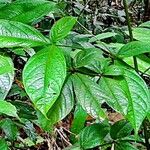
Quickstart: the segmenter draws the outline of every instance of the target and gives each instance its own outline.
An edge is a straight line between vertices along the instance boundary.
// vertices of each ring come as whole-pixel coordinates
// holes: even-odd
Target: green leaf
[[[108,133],[110,129],[109,125],[107,124],[102,123],[100,124],[96,123],[98,124],[94,124],[84,128],[81,132],[80,135],[80,144],[82,148],[86,149],[93,148],[102,144],[103,144],[104,140],[104,139]]]
[[[114,79],[102,78],[99,84],[101,85],[101,88],[105,89],[109,94],[112,99],[111,101],[107,99],[107,103],[118,111],[125,115],[126,117],[130,122],[134,129],[136,134],[137,134],[139,128],[142,123],[142,122],[146,116],[148,111],[149,111],[150,101],[150,96],[148,92],[148,89],[146,84],[140,76],[135,72],[131,70],[124,68],[124,79],[118,77]]]
[[[94,60],[100,60],[98,59],[102,58],[102,53],[99,49],[95,48],[87,48],[89,49],[85,49],[83,50],[78,52],[75,58],[75,64],[77,68],[82,67],[87,65],[92,64],[93,60],[95,62]]]
[[[51,46],[44,49],[40,51],[32,57],[30,58],[25,67],[23,71],[23,82],[27,93],[37,109],[41,111],[45,116],[51,107],[52,107],[59,95],[66,76],[66,66],[65,59],[61,50],[55,46]]]
[[[54,43],[61,40],[67,36],[68,34],[72,29],[76,22],[76,18],[69,16],[62,18],[55,23],[51,29],[50,36],[51,41]]]
[[[150,42],[150,29],[146,28],[142,28],[138,27],[139,28],[134,28],[133,31],[133,35],[134,39],[144,42]]]
[[[111,137],[115,140],[121,138],[123,138],[129,135],[130,135],[130,134],[133,129],[130,123],[125,120],[122,120],[117,122],[111,126],[110,133]]]
[[[18,132],[18,131],[17,127],[11,119],[5,119],[1,121],[1,128],[4,132],[7,138],[12,141],[16,140]]]
[[[127,84],[126,88],[127,88],[126,90],[128,98],[128,111],[127,116],[126,116],[128,120],[129,120],[135,131],[135,133],[137,133],[141,125],[147,114],[150,109],[150,96],[147,85],[146,84],[142,78],[134,71],[133,71],[126,69],[125,74],[126,84]]]
[[[93,71],[99,73],[97,74],[102,74],[107,67],[109,67],[109,66],[111,63],[111,59],[109,58],[99,58],[99,60],[95,60],[93,59],[91,63],[92,64],[90,64],[85,67]]]
[[[102,77],[99,82],[100,87],[105,91],[107,91],[108,96],[109,94],[109,99],[106,99],[107,104],[109,104],[112,108],[118,112],[122,113],[123,114],[127,114],[128,99],[125,92],[122,87],[124,83],[124,79],[123,77],[119,77],[113,78]]]
[[[137,58],[138,66],[138,68],[141,72],[145,72],[146,70],[146,74],[150,75],[150,68],[148,71],[147,69],[149,68],[150,64],[150,60],[147,56],[143,55],[139,55],[135,58]],[[128,57],[123,59],[125,62],[133,67],[134,67],[133,57]]]
[[[106,66],[103,70],[103,75],[108,76],[119,76],[124,74],[123,69],[120,67],[116,65],[109,65],[111,66]]]
[[[11,101],[11,102],[17,109],[18,114],[20,118],[24,118],[28,120],[36,120],[37,119],[36,115],[35,110],[32,105],[31,107],[28,103],[20,101]],[[12,92],[12,89],[11,90]]]
[[[11,21],[0,19],[0,48],[4,48],[5,47],[9,48],[10,47],[32,47],[47,44],[48,42],[46,38],[39,32],[35,29],[34,28],[16,21]]]
[[[14,117],[18,117],[16,107],[10,103],[6,101],[0,100],[0,113],[10,116]]]
[[[0,99],[5,99],[5,98],[9,91],[12,85],[12,84],[14,77],[14,69],[12,60],[8,57],[2,56],[0,54]]]
[[[8,146],[5,140],[1,138],[0,139],[0,149],[3,150],[8,150]]]
[[[100,40],[107,39],[105,38],[115,37],[113,36],[117,35],[117,33],[109,32],[105,32],[107,33],[102,33],[95,36],[91,38],[90,38],[89,42],[94,42]]]
[[[74,105],[74,99],[73,94],[72,83],[70,79],[69,78],[63,87],[62,91],[59,97],[48,112],[47,114],[48,118],[47,118],[39,112],[37,113],[38,117],[38,121],[41,127],[46,131],[50,131],[52,128],[54,124],[63,119],[69,114],[72,109]]]
[[[45,131],[50,132],[52,132],[53,128],[51,127],[53,127],[49,119],[45,116],[39,111],[37,109],[37,114],[38,120],[37,121],[40,127],[41,128]]]
[[[123,46],[119,51],[117,55],[121,58],[127,57],[134,56],[144,53],[150,52],[150,43],[138,41],[132,41],[134,42],[130,42]]]
[[[55,3],[49,1],[41,0],[27,0],[21,1],[23,0],[19,0],[8,4],[1,8],[0,19],[6,19],[10,20],[17,21],[24,23],[31,23],[36,21],[40,19],[44,16],[53,11],[57,8],[56,7]]]
[[[56,101],[52,107],[48,112],[47,114],[48,118],[50,118],[51,125],[52,124],[54,124],[63,119],[70,113],[74,106],[74,100],[73,91],[72,80],[71,82],[70,77],[64,85],[61,93],[59,97]]]
[[[37,136],[36,131],[33,125],[34,124],[29,121],[25,121],[24,130],[28,137],[29,138],[31,139],[29,140],[33,140],[31,141],[36,142],[38,134]]]
[[[74,116],[73,121],[71,125],[71,129],[70,129],[72,133],[76,134],[77,136],[77,133],[78,135],[83,128],[84,128],[86,119],[87,118],[87,114],[79,104],[77,104],[76,109],[74,113]],[[74,143],[78,142],[77,141],[76,137],[75,136],[75,135],[72,135],[71,136],[71,141]]]
[[[97,118],[102,117],[100,118],[105,118],[106,116],[102,108],[101,109],[101,105],[104,101],[104,100],[109,98],[105,92],[93,81],[86,76],[81,74],[74,74],[72,77],[74,87],[75,91],[76,97],[79,103],[85,111],[91,115]]]
[[[132,145],[128,142],[120,141],[121,142],[116,143],[114,147],[115,147],[115,150],[139,150],[137,148]]]
[[[145,27],[150,28],[150,21],[146,21],[148,22],[145,22],[139,25],[139,27]]]

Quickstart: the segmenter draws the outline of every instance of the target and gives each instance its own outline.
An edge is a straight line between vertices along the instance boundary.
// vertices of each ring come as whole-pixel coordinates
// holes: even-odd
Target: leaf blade
[[[5,98],[9,91],[12,85],[14,77],[14,68],[12,60],[8,57],[2,56],[0,54],[0,99],[5,99]]]
[[[60,49],[55,46],[51,46],[42,50],[31,58],[26,65],[23,71],[23,81],[25,88],[26,91],[29,96],[37,109],[39,109],[46,117],[46,115],[48,111],[52,106],[58,97],[60,93],[63,84],[66,76],[66,66],[65,59]]]
[[[79,103],[83,108],[85,110],[91,115],[96,118],[98,117],[105,118],[106,116],[106,115],[101,107],[101,105],[104,100],[104,99],[109,98],[105,92],[101,89],[100,89],[98,85],[88,78],[87,76],[79,74],[76,74],[72,76],[73,83],[75,91],[76,96]]]
[[[2,113],[9,116],[13,117],[17,117],[18,119],[17,111],[16,107],[9,102],[1,100],[0,101],[0,113]],[[7,108],[7,109],[6,110],[6,108]]]
[[[138,41],[132,41],[134,42],[130,42],[123,46],[119,51],[117,55],[122,58],[127,57],[134,56],[145,53],[150,52],[150,43]]]
[[[8,47],[6,48],[15,47],[33,47],[46,44],[48,43],[48,40],[39,32],[35,29],[29,26],[19,22],[6,20],[0,19],[0,48],[3,48]]]
[[[62,18],[55,23],[51,29],[50,36],[50,40],[51,38],[52,43],[56,43],[56,42],[61,40],[66,37],[71,30],[75,24],[76,23],[76,19],[74,17],[68,16],[63,18]]]
[[[82,148],[86,149],[93,148],[100,145],[101,144],[102,144],[105,137],[108,134],[109,130],[109,125],[102,123],[100,124],[96,123],[98,124],[94,124],[84,128],[81,132],[80,135],[80,144]],[[94,135],[94,139],[93,137]]]

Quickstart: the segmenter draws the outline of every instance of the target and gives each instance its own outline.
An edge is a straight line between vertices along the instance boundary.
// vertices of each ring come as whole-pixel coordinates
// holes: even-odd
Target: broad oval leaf
[[[85,124],[87,117],[88,116],[86,112],[81,106],[82,105],[77,104],[76,107],[74,114],[74,117],[72,122],[70,131],[73,133],[74,133],[70,138],[72,143],[76,143],[77,141],[76,135],[78,135],[85,126]]]
[[[55,10],[56,8],[56,7],[55,3],[49,1],[41,0],[23,0],[24,1],[20,0],[10,3],[8,3],[3,7],[1,8],[0,19],[6,19],[10,20],[17,21],[24,23],[31,23],[36,21],[40,19],[45,15],[46,15],[51,12]]]
[[[23,82],[27,93],[37,109],[38,109],[46,116],[47,113],[54,103],[58,97],[60,93],[63,84],[66,76],[66,66],[65,59],[61,50],[55,46],[50,46],[40,51],[32,57],[30,58],[25,67],[23,71]]]
[[[19,118],[18,117],[16,107],[9,102],[2,100],[0,100],[0,113],[10,116]]]
[[[50,121],[53,125],[54,124],[63,119],[70,113],[73,108],[74,104],[73,88],[72,81],[70,79],[70,77],[63,87],[62,91],[60,95],[52,107],[48,112],[47,115],[49,119],[50,117]]]
[[[110,129],[109,125],[104,123],[100,123],[102,124],[94,124],[84,128],[79,135],[80,137],[80,142],[81,148],[87,149],[92,148],[93,148],[102,144],[103,144],[104,139],[108,133]]]
[[[5,99],[5,98],[9,91],[12,85],[12,84],[14,77],[14,69],[12,60],[8,57],[2,56],[0,54],[0,99]]]
[[[61,40],[66,37],[71,30],[75,24],[76,22],[76,18],[69,16],[62,18],[55,23],[51,29],[50,36],[51,41],[54,43],[56,43],[56,42]]]
[[[128,121],[124,120],[121,120],[117,122],[111,126],[110,133],[111,137],[115,140],[121,138],[123,138],[129,135],[130,135],[130,134],[133,129],[131,125]]]
[[[148,89],[146,84],[140,76],[135,72],[131,70],[124,68],[124,79],[121,79],[117,77],[114,79],[102,78],[100,82],[100,86],[102,86],[101,88],[105,89],[110,95],[111,101],[107,100],[108,104],[118,111],[125,115],[126,117],[130,122],[134,129],[136,134],[137,134],[139,128],[147,114],[150,108],[149,109],[150,101],[150,96],[148,92]]]
[[[106,99],[107,104],[109,104],[112,108],[118,112],[122,113],[123,114],[127,114],[127,112],[128,100],[126,94],[122,88],[123,82],[124,82],[124,78],[122,77],[112,78],[102,77],[99,82],[100,87],[104,90],[107,91],[108,96],[109,94],[110,99]]]
[[[101,105],[104,101],[104,100],[109,98],[109,97],[106,93],[106,92],[101,89],[96,83],[86,76],[81,74],[74,74],[72,77],[74,87],[77,100],[79,103],[83,108],[88,113],[93,116],[97,118],[105,118],[106,116],[102,108],[101,109]]]
[[[103,57],[102,54],[102,53],[99,49],[95,48],[90,48],[86,49],[79,51],[75,57],[75,62],[76,68],[82,67],[90,64],[95,63],[96,60],[98,60]]]
[[[18,134],[18,130],[16,124],[10,119],[9,118],[1,120],[0,125],[0,127],[4,132],[7,138],[12,141],[16,140]]]
[[[150,110],[150,96],[147,85],[146,84],[142,78],[134,71],[133,71],[126,69],[125,73],[126,87],[127,88],[126,90],[128,98],[128,112],[126,116],[127,118],[130,122],[134,129],[136,134],[137,134],[138,131],[149,110]]]
[[[41,125],[43,129],[47,131],[51,129],[49,128],[52,128],[54,124],[63,119],[68,115],[73,108],[74,104],[74,100],[73,91],[72,83],[70,79],[68,79],[64,85],[60,95],[56,101],[50,109],[47,114],[48,119],[43,115],[41,113],[37,113],[38,115],[38,121],[40,125]]]
[[[138,41],[132,41],[134,42],[130,42],[123,46],[119,51],[117,55],[122,58],[127,57],[134,56],[144,53],[150,52],[150,43]]]
[[[32,27],[29,26],[19,22],[6,20],[0,19],[0,48],[9,47],[32,47],[47,44],[48,42],[48,41],[42,34]]]

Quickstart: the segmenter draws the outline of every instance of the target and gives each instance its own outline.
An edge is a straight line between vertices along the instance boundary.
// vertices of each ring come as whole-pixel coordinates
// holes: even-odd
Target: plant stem
[[[130,19],[128,9],[127,1],[125,0],[123,0],[124,7],[126,16],[127,23],[129,32],[130,40],[131,41],[133,41],[134,40],[132,31]],[[146,118],[143,123],[144,130],[145,142],[147,150],[150,150],[150,149],[149,139],[147,134],[148,130],[147,132]],[[136,72],[138,72],[138,65],[136,57],[135,56],[133,57],[134,65]]]
[[[127,1],[125,0],[123,0],[123,3],[125,11],[127,23],[129,32],[130,40],[131,41],[133,41],[134,40],[132,30],[130,19],[130,16],[129,15]],[[135,56],[133,56],[134,66],[137,73],[138,71],[138,65],[137,60]]]
[[[147,120],[145,119],[143,123],[144,130],[144,134],[145,142],[147,150],[150,150],[149,136],[148,134],[147,125]]]

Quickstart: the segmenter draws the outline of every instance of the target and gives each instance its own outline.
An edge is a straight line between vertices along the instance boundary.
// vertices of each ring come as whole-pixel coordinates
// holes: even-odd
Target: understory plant
[[[26,146],[25,143],[18,145],[16,141],[20,140],[20,133],[19,131],[22,127],[34,144],[37,144],[37,134],[33,133],[35,129],[35,125],[52,136],[56,124],[62,120],[71,113],[74,115],[70,133],[75,133],[70,136],[72,146],[65,149],[74,149],[78,150],[87,149],[98,147],[105,150],[110,147],[116,150],[137,150],[139,145],[150,150],[148,128],[150,116],[150,93],[148,85],[144,79],[150,77],[150,61],[149,57],[150,49],[150,22],[145,22],[136,27],[131,28],[126,1],[124,1],[126,16],[128,24],[128,29],[124,33],[128,39],[121,43],[107,43],[107,38],[114,38],[118,36],[118,32],[107,32],[96,35],[91,33],[83,34],[78,34],[78,25],[87,31],[85,27],[81,25],[79,18],[71,16],[62,12],[63,4],[55,2],[43,0],[17,0],[10,3],[4,2],[0,2],[0,110],[1,116],[0,127],[2,130],[0,141],[0,150],[12,149]],[[108,107],[122,115],[122,119],[111,125],[106,109]],[[38,25],[45,16],[54,21],[53,25],[50,24],[49,31],[45,33]],[[86,122],[89,116],[94,119],[91,125],[85,127]],[[20,58],[24,64],[20,67]],[[141,130],[144,131],[144,135],[139,134]],[[17,93],[19,97],[13,96]],[[103,105],[107,105],[104,109]]]

